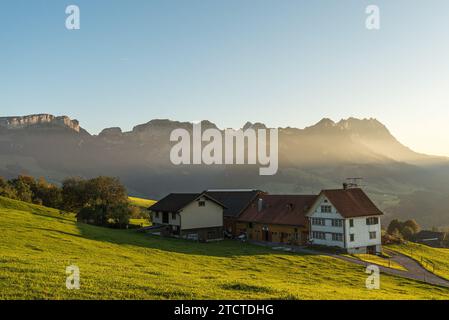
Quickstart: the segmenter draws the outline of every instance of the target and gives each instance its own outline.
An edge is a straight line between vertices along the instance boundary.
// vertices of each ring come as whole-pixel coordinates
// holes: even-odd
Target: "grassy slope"
[[[362,299],[449,298],[449,290],[399,278],[381,275],[381,290],[366,290],[365,285],[366,275],[363,268],[330,257],[318,256],[296,255],[232,241],[204,244],[152,237],[130,231],[108,229],[76,223],[73,217],[63,216],[56,210],[0,198],[0,298],[74,299],[83,298],[114,299],[144,299],[189,298],[232,299],[276,298],[320,299]],[[72,264],[79,266],[81,271],[81,290],[67,290],[65,286],[65,267]]]
[[[397,245],[389,245],[388,248],[395,250],[404,254],[411,257],[420,263],[425,268],[439,276],[449,280],[449,249],[439,248],[433,248],[425,245],[409,242],[405,244]],[[428,261],[432,262],[435,269],[433,269],[432,264],[429,264]]]
[[[151,200],[134,197],[128,197],[130,203],[133,205],[144,208],[147,208],[157,202],[155,200]]]

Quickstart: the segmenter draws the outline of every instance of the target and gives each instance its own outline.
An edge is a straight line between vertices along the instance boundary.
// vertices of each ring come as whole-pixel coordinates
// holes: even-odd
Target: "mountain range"
[[[55,116],[46,114],[0,118],[0,176],[11,178],[23,173],[44,178],[56,184],[70,176],[92,177],[102,175],[119,177],[132,195],[158,199],[170,192],[194,192],[215,188],[246,188],[259,189],[273,193],[315,193],[324,188],[339,188],[348,177],[363,177],[362,186],[385,213],[387,221],[393,218],[407,219],[414,218],[424,227],[449,227],[449,158],[418,153],[400,143],[381,122],[375,119],[362,119],[350,118],[335,122],[326,118],[311,126],[304,128],[279,128],[279,170],[275,176],[259,176],[259,165],[172,165],[169,159],[170,149],[175,144],[168,139],[173,129],[183,128],[191,132],[193,123],[158,119],[135,126],[130,132],[124,132],[118,127],[105,129],[97,135],[93,135],[81,127],[79,122],[66,116]],[[242,128],[265,128],[265,124],[247,122]],[[206,120],[201,122],[202,128],[218,128],[214,123]]]

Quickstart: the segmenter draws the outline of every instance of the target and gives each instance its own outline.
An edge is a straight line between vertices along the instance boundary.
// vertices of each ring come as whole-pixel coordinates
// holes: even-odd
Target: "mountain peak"
[[[388,137],[392,136],[389,131],[383,123],[374,118],[369,118],[359,119],[351,117],[350,118],[339,121],[337,125],[343,129],[349,131],[360,134],[368,134],[376,136]]]
[[[328,118],[324,118],[319,121],[319,122],[314,125],[314,127],[332,127],[336,125],[336,123],[332,120]]]

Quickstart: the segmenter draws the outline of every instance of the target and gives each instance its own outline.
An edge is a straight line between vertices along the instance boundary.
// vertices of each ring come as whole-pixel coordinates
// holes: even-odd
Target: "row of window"
[[[325,240],[326,238],[326,232],[312,231],[312,238],[315,239]],[[341,233],[331,233],[332,239],[332,241],[342,242],[343,240],[343,234]],[[377,235],[375,231],[371,231],[373,232],[369,232],[369,239],[376,239]],[[355,240],[355,235],[353,234],[349,234],[349,238],[350,242],[354,242]]]
[[[325,226],[325,218],[312,218],[311,221],[312,225]],[[366,224],[369,225],[376,225],[380,222],[379,221],[378,217],[369,217],[371,218],[366,218]],[[343,221],[345,220],[341,219],[327,219],[332,221],[332,226],[335,227],[342,227],[344,222]],[[354,219],[349,219],[349,225],[350,227],[354,227]]]
[[[168,220],[168,213],[163,213],[164,220]],[[176,220],[176,213],[172,213],[171,216],[172,216],[172,220]],[[155,212],[155,218],[159,218],[159,212]]]
[[[276,232],[270,232],[272,236],[282,236],[286,238],[292,238],[292,236],[295,240],[299,240],[300,236],[300,234],[296,232],[294,233]],[[252,232],[256,233],[260,233],[264,231],[262,230],[253,230],[253,231],[248,233],[250,234],[251,236]],[[243,229],[240,230],[242,233],[245,232],[247,231]]]
[[[320,208],[321,213],[332,213],[332,206],[330,205],[321,205]],[[366,219],[366,224],[369,225],[377,225],[379,220],[378,219],[377,217],[371,217]],[[353,227],[353,219],[350,219],[350,226]],[[327,202],[327,200],[324,201]]]
[[[327,225],[325,223],[326,219],[322,218],[312,218],[311,221],[312,225],[316,225],[323,226]],[[328,219],[331,220],[331,225],[334,227],[342,227],[343,225],[343,219]]]

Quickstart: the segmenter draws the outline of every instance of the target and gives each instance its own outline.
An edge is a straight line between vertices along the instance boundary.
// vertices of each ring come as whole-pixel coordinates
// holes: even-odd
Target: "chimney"
[[[263,200],[264,199],[260,198],[258,200],[258,206],[257,208],[258,212],[261,212],[263,208]]]

